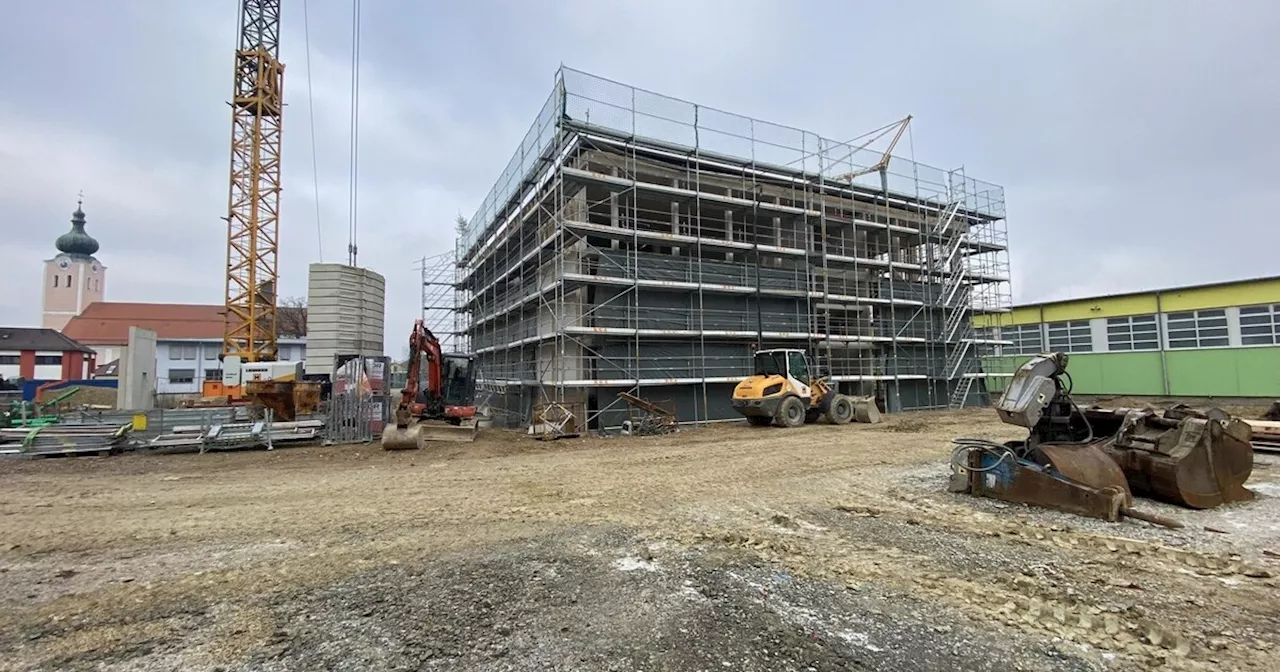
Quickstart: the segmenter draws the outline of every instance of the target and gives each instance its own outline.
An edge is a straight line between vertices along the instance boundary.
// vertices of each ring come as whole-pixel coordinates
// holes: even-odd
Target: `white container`
[[[307,325],[306,373],[331,375],[335,356],[341,354],[380,356],[384,354],[385,309],[385,278],[372,270],[339,264],[312,263],[309,267]]]

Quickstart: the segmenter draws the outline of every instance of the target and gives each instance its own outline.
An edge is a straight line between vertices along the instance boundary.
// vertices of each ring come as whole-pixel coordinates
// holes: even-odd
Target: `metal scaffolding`
[[[943,171],[895,156],[885,170],[867,172],[882,159],[879,151],[685,102],[561,67],[553,93],[488,198],[459,234],[454,281],[459,343],[477,354],[488,405],[496,414],[528,423],[538,403],[581,404],[592,427],[614,426],[626,417],[620,391],[670,403],[683,423],[736,418],[730,407],[731,386],[750,372],[752,348],[804,347],[845,392],[876,395],[888,410],[956,406],[984,401],[979,340],[972,327],[975,312],[1008,312],[1011,303],[1003,188],[967,177],[962,169]]]
[[[468,347],[463,339],[463,314],[455,303],[457,296],[455,289],[458,285],[456,256],[452,250],[429,257],[424,257],[418,262],[421,279],[421,316],[427,328],[437,337],[444,352],[464,352]]]

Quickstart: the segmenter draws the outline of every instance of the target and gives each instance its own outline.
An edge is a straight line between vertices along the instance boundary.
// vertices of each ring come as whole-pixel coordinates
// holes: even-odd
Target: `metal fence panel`
[[[361,442],[371,441],[380,436],[390,416],[391,401],[390,374],[390,358],[385,356],[365,356],[351,359],[335,369],[332,378],[332,391],[327,410],[326,439],[336,443]]]

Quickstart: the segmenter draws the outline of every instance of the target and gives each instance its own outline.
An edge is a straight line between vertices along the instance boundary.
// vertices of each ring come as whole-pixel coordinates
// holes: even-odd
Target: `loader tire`
[[[847,424],[853,420],[855,409],[852,401],[848,396],[841,394],[837,394],[830,400],[826,414],[827,420],[832,424],[838,425]]]
[[[799,427],[804,424],[806,413],[806,409],[804,403],[797,397],[792,396],[784,400],[780,405],[777,416],[777,421],[781,426],[789,428]]]

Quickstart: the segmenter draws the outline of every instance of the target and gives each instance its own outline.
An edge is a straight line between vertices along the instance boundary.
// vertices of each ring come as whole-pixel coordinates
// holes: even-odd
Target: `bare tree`
[[[305,297],[285,297],[279,301],[276,312],[277,330],[277,337],[296,338],[305,337],[307,333],[307,306]]]

